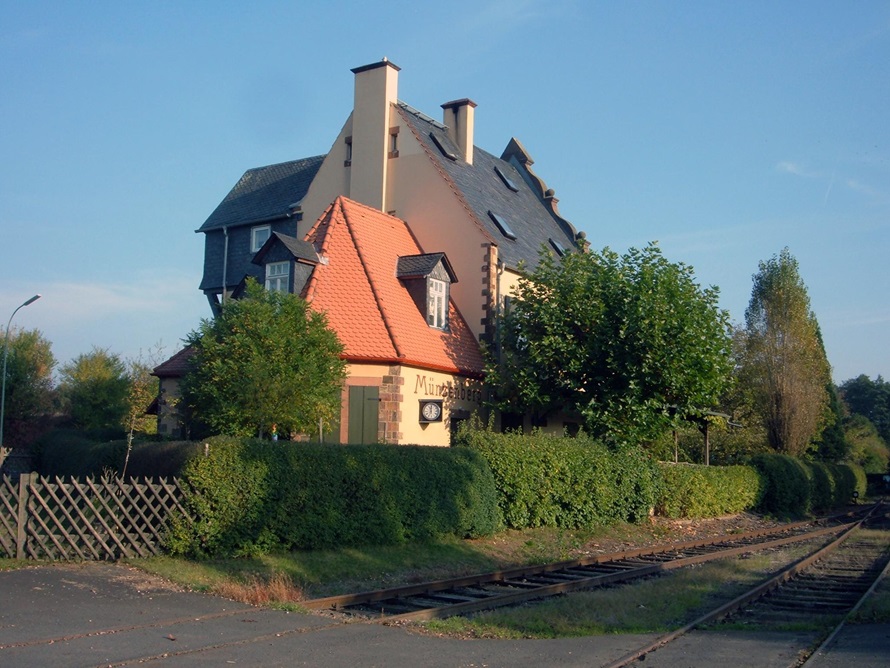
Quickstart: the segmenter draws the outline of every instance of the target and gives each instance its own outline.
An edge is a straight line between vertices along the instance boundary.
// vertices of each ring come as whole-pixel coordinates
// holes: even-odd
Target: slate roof
[[[283,217],[290,213],[292,205],[302,200],[326,156],[322,155],[288,162],[251,169],[247,171],[197,231],[206,232],[233,225],[246,225]]]
[[[441,253],[433,253],[400,257],[397,264],[396,275],[400,279],[428,277],[431,274],[440,261],[443,261],[443,265],[450,278],[451,283],[457,283],[457,278],[445,254]]]
[[[516,269],[521,261],[530,270],[536,266],[542,245],[552,250],[551,238],[566,250],[576,248],[574,227],[556,213],[554,195],[527,167],[533,162],[516,139],[511,141],[502,157],[498,158],[478,147],[474,147],[473,165],[466,163],[458,146],[450,139],[446,127],[400,101],[398,110],[439,170],[453,185],[464,205],[477,223],[498,246],[500,259],[510,268]],[[498,216],[507,224],[512,235],[506,235],[489,212]],[[514,162],[524,166],[521,172]]]
[[[182,377],[188,369],[189,363],[195,352],[191,345],[180,350],[167,360],[154,368],[151,375],[161,378],[168,377]]]
[[[427,369],[478,377],[483,374],[483,361],[478,342],[452,300],[449,305],[449,332],[428,327],[425,315],[418,308],[405,286],[395,275],[400,257],[418,255],[423,253],[403,220],[339,196],[308,233],[305,240],[312,242],[322,258],[322,263],[316,266],[302,294],[313,308],[326,313],[329,325],[336,331],[345,348],[345,358],[349,361],[405,364]]]
[[[273,232],[268,239],[252,259],[253,264],[263,264],[263,259],[269,251],[274,245],[276,240],[280,242],[293,256],[296,260],[302,260],[312,263],[317,263],[318,259],[316,251],[313,245],[307,241],[301,240],[291,236],[282,234],[278,232]]]

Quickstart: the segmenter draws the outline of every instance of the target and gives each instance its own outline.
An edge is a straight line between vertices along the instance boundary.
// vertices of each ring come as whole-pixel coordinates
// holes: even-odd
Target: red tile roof
[[[428,369],[479,377],[483,371],[483,361],[478,342],[452,300],[449,306],[449,331],[441,331],[429,326],[405,286],[395,275],[399,257],[423,253],[404,221],[340,196],[326,211],[306,236],[306,240],[313,243],[322,257],[322,264],[317,265],[303,293],[313,308],[326,313],[329,325],[336,331],[345,348],[345,358],[350,361],[405,364]]]

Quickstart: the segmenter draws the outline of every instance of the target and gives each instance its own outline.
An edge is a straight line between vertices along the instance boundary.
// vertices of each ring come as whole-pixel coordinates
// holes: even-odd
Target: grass
[[[783,550],[755,555],[746,558],[723,560],[681,570],[628,585],[576,593],[519,607],[480,613],[470,618],[451,618],[429,622],[423,627],[429,632],[439,635],[479,638],[517,639],[522,638],[555,638],[622,633],[663,633],[683,626],[714,607],[735,597],[804,552],[804,548],[797,546]]]
[[[186,588],[246,600],[236,593],[241,588],[249,590],[284,577],[293,590],[299,590],[303,599],[374,589],[484,572],[524,564],[545,563],[618,550],[670,539],[669,531],[656,524],[618,525],[594,531],[578,531],[544,528],[521,531],[504,531],[493,537],[475,540],[444,539],[428,543],[318,551],[277,552],[266,556],[195,561],[164,556],[130,561],[129,564],[163,577]],[[296,598],[291,591],[288,599],[280,602],[292,602]]]

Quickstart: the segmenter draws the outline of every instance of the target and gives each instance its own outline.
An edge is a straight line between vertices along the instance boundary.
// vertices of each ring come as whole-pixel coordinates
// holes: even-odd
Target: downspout
[[[223,264],[222,283],[221,306],[224,304],[227,284],[227,270],[228,248],[229,241],[228,234],[228,226],[223,226],[224,240],[224,253]]]

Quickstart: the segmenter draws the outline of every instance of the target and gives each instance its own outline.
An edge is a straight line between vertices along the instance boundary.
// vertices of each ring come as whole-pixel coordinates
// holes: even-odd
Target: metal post
[[[29,305],[42,297],[40,294],[36,294],[16,308],[13,312],[8,321],[5,334],[3,362],[2,379],[2,390],[0,390],[0,453],[2,453],[3,443],[3,430],[5,419],[5,390],[7,370],[8,346],[8,342],[9,332],[12,320],[16,313],[22,308]]]

